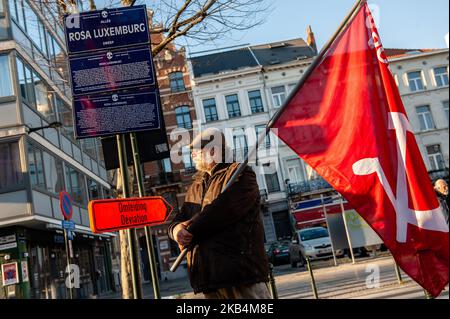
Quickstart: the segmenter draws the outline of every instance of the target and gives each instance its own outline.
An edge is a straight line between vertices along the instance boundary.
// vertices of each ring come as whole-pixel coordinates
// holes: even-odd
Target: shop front
[[[15,234],[21,244],[8,252],[10,256],[9,260],[19,260],[21,264],[26,263],[28,274],[28,282],[22,279],[15,289],[17,298],[48,299],[70,299],[66,270],[67,264],[67,257],[63,232],[61,230],[49,231],[17,227],[8,230],[10,234]],[[73,298],[88,298],[110,292],[113,288],[109,239],[81,233],[75,233],[72,244],[72,256],[71,260],[73,275],[77,286],[73,290]],[[3,293],[2,298],[8,298],[8,294]]]

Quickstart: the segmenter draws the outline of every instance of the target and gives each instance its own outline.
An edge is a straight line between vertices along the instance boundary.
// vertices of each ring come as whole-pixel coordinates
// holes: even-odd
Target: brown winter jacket
[[[173,240],[173,230],[175,226],[184,221],[192,221],[188,229],[193,235],[193,243],[194,247],[187,256],[190,281],[195,293],[202,292],[206,293],[221,288],[264,282],[268,282],[268,262],[264,247],[264,230],[260,213],[260,196],[255,174],[251,168],[247,167],[241,175],[228,190],[221,194],[222,190],[239,165],[235,164],[218,164],[213,170],[211,176],[206,173],[199,173],[194,177],[194,181],[187,193],[184,205],[169,227],[169,235]]]

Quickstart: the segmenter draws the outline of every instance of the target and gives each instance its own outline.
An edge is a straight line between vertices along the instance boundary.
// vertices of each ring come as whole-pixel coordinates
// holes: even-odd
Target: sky
[[[311,25],[317,41],[319,50],[329,39],[353,5],[356,0],[272,0],[272,9],[268,14],[264,24],[244,32],[235,32],[229,39],[222,39],[209,44],[190,48],[186,45],[186,41],[179,41],[178,43],[186,46],[189,52],[194,52],[245,44],[254,45],[303,37],[306,41],[306,26]],[[379,14],[378,28],[382,42],[385,48],[446,48],[445,36],[449,29],[449,0],[369,0],[368,2]]]

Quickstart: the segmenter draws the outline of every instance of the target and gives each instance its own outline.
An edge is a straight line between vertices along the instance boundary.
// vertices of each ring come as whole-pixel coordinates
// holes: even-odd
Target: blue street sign
[[[150,38],[149,34],[146,6],[135,6],[131,7],[108,9],[69,15],[64,16],[66,41],[69,54],[98,50],[143,44],[149,43]]]
[[[73,240],[74,236],[73,237],[73,232],[69,230],[68,232],[67,230],[67,236],[68,240]]]
[[[72,204],[70,196],[66,191],[61,191],[59,195],[60,203],[60,208],[62,213],[66,220],[70,220],[71,217],[73,212]]]
[[[150,46],[147,45],[142,47],[128,48],[112,51],[104,51],[86,56],[73,57],[69,59],[70,68],[71,72],[72,88],[73,95],[83,95],[137,87],[155,84]]]
[[[87,138],[134,132],[156,129],[160,129],[159,107],[159,97],[157,92],[150,92],[146,89],[137,90],[137,88],[124,93],[117,93],[102,95],[93,95],[74,99],[74,107],[76,127],[76,134],[77,138]]]
[[[322,204],[322,199],[317,199],[300,202],[295,204],[294,209],[295,210],[309,209],[310,208],[319,207],[323,205],[324,204],[331,204],[333,201],[334,200],[330,197],[325,197],[324,199],[323,197],[323,202]]]
[[[69,221],[63,220],[62,223],[62,228],[68,230],[75,230],[75,223],[73,221]]]

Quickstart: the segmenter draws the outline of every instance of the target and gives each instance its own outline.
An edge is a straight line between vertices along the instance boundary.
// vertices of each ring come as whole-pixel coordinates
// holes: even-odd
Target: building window
[[[161,165],[164,172],[165,173],[171,173],[172,171],[171,161],[170,158],[166,158],[161,161]]]
[[[35,73],[33,73],[34,87],[35,91],[36,103],[36,108],[38,112],[45,116],[45,117],[50,123],[56,120],[55,114],[52,103],[49,102],[52,96],[49,92],[48,88],[39,76]]]
[[[184,166],[186,171],[190,171],[194,169],[194,165],[192,159],[191,152],[190,148],[186,146],[182,148],[182,153]]]
[[[41,53],[47,56],[47,38],[45,29],[40,19],[25,0],[24,2],[25,15],[26,31],[30,38],[34,43]]]
[[[180,106],[175,109],[176,119],[178,127],[183,128],[190,129],[192,128],[192,124],[189,107],[187,106]]]
[[[29,171],[31,183],[31,186],[42,190],[46,190],[46,184],[44,172],[42,151],[31,144],[28,144],[28,157]]]
[[[19,146],[18,142],[13,142],[9,143],[0,143],[0,190],[9,188],[14,187],[18,185],[23,183],[23,176],[21,166]]]
[[[420,126],[421,131],[426,131],[430,130],[435,129],[435,125],[432,116],[431,111],[429,106],[420,106],[416,108],[417,113],[419,118]]]
[[[284,102],[285,102],[286,98],[286,94],[285,87],[283,86],[277,86],[279,87],[275,87],[271,88],[273,104],[275,108],[281,107]]]
[[[214,97],[213,99],[209,99],[203,100],[203,104],[205,116],[205,120],[208,124],[208,122],[218,121],[218,115],[216,105]]]
[[[265,134],[266,130],[266,125],[257,125],[259,126],[255,126],[256,138],[258,143],[261,134]],[[271,144],[270,139],[270,134],[267,134],[264,143],[260,145],[265,148],[270,148]]]
[[[407,74],[408,80],[409,85],[411,92],[423,91],[425,89],[424,86],[422,77],[422,73],[421,71],[417,71],[415,72],[411,72]]]
[[[298,83],[292,83],[288,85],[288,90],[289,94],[296,88],[297,84]]]
[[[19,0],[9,0],[9,4],[11,16],[26,33],[26,27],[25,23],[24,14],[23,1]]]
[[[268,193],[275,193],[280,191],[280,186],[277,173],[275,170],[275,172],[267,174],[266,172],[265,177],[265,179]]]
[[[43,154],[43,162],[45,174],[46,186],[46,190],[54,194],[58,194],[65,189],[63,167],[62,160],[56,158],[48,153],[44,151]]]
[[[440,67],[434,69],[434,74],[436,82],[436,85],[439,87],[448,86],[449,84],[449,78],[448,74],[447,67]]]
[[[301,161],[298,159],[289,159],[291,160],[286,160],[286,166],[287,174],[289,178],[291,184],[297,184],[305,180],[305,178],[304,174],[302,170]]]
[[[21,59],[17,58],[17,69],[20,89],[23,100],[29,104],[30,106],[35,107],[36,103],[36,99],[34,89],[34,84],[32,76],[32,72],[28,65],[24,64]]]
[[[233,135],[234,155],[234,161],[237,162],[243,162],[247,156],[248,154],[248,148],[247,139],[245,133],[243,129],[236,129]]]
[[[170,84],[171,90],[173,93],[185,91],[185,86],[183,78],[183,73],[181,72],[174,72],[170,74],[169,73]]]
[[[0,55],[0,75],[1,73],[0,80],[0,97],[12,96],[14,95],[12,87],[12,81],[10,69],[9,64],[9,60],[7,55]]]
[[[64,134],[74,141],[75,139],[74,135],[73,120],[72,111],[69,106],[66,105],[63,101],[63,100],[58,97],[56,97],[56,106],[59,120],[63,125],[63,130]]]
[[[248,92],[249,100],[252,114],[264,112],[264,109],[261,94],[260,90],[254,90],[256,91],[252,91]]]
[[[53,37],[49,35],[49,52],[50,64],[53,70],[55,70],[62,76],[64,76],[63,68],[66,58],[63,52],[63,51],[58,43]]]
[[[450,121],[449,118],[449,101],[444,101],[443,104],[443,108],[445,116],[445,117],[446,118],[448,125]]]
[[[102,197],[100,184],[94,180],[89,178],[87,178],[87,182],[88,190],[89,200],[92,200],[101,199]]]
[[[430,145],[432,146],[427,146],[427,152],[430,165],[432,171],[443,170],[445,169],[445,165],[444,158],[442,154],[440,145]]]
[[[240,117],[241,115],[240,107],[239,103],[238,96],[237,94],[233,94],[225,97],[226,101],[229,118],[231,118]]]
[[[80,140],[83,151],[94,159],[97,159],[96,155],[97,145],[96,141],[97,142],[95,138],[88,138],[86,139]]]
[[[84,177],[80,172],[68,165],[65,165],[65,172],[67,188],[68,193],[70,194],[74,202],[83,205],[87,205],[87,198],[85,182]]]

